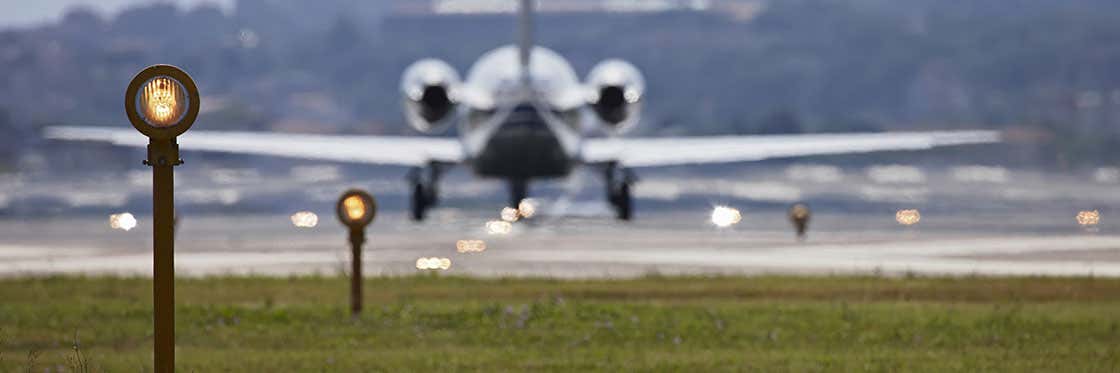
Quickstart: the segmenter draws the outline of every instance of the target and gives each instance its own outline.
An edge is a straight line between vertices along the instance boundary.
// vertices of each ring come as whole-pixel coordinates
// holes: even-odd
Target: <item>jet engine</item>
[[[410,125],[417,130],[424,133],[438,132],[447,128],[451,122],[452,114],[457,105],[456,92],[461,81],[457,72],[447,63],[439,60],[431,59],[425,59],[414,63],[406,69],[402,77],[401,88],[405,116]]]
[[[638,122],[640,114],[641,101],[645,88],[644,78],[637,68],[627,62],[620,60],[607,60],[596,65],[588,75],[587,82],[590,91],[588,101],[593,110],[609,131],[616,134],[625,132]]]

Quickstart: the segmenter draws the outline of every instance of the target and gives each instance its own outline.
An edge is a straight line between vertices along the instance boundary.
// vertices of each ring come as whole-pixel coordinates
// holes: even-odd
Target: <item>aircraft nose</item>
[[[544,118],[534,106],[528,103],[524,103],[516,106],[508,117],[506,121],[505,127],[523,128],[527,127],[531,128],[544,126]]]

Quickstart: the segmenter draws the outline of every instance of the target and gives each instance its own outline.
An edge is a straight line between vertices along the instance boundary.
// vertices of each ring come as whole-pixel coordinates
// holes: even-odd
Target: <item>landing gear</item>
[[[524,179],[513,179],[509,181],[510,197],[509,203],[507,207],[515,208],[519,208],[521,202],[528,197],[528,181]]]
[[[412,194],[410,207],[411,213],[411,217],[413,221],[422,221],[425,219],[427,210],[431,207],[432,203],[429,199],[426,189],[422,183],[413,183],[412,190]]]
[[[443,170],[438,164],[430,164],[424,168],[416,167],[411,170],[408,177],[411,188],[410,212],[412,220],[417,221],[422,221],[426,218],[427,211],[438,203],[438,182]]]
[[[637,179],[629,169],[622,168],[612,164],[607,167],[606,172],[606,176],[607,194],[608,200],[614,208],[617,220],[627,221],[631,220],[633,216],[633,203],[631,193],[631,186]]]
[[[618,191],[612,196],[613,200],[612,202],[616,211],[616,216],[618,220],[628,221],[632,219],[632,199],[630,191],[630,183],[622,183],[619,187]]]

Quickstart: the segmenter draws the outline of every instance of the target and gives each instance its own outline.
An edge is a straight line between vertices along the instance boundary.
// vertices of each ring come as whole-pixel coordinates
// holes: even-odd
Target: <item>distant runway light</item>
[[[256,48],[259,44],[260,39],[256,32],[251,29],[244,28],[239,31],[238,38],[241,47],[247,49],[251,49]]]
[[[482,252],[486,250],[486,243],[481,240],[459,240],[456,244],[456,248],[459,253],[473,253]]]
[[[512,225],[508,221],[490,221],[486,223],[486,228],[488,233],[494,235],[502,235],[509,234],[512,229]]]
[[[896,211],[896,220],[899,224],[908,226],[918,224],[921,218],[920,212],[916,209],[905,209]]]
[[[500,215],[502,220],[506,222],[516,222],[519,218],[519,213],[518,209],[513,208],[509,207],[504,207],[501,211]]]
[[[965,166],[955,167],[951,169],[952,176],[957,182],[980,183],[1003,184],[1010,181],[1010,174],[1007,169],[1000,167],[994,167],[974,165],[972,166]]]
[[[877,184],[920,184],[926,182],[926,175],[920,168],[911,166],[899,165],[877,165],[866,168],[867,177]]]
[[[524,218],[529,218],[533,217],[536,213],[537,207],[537,201],[530,198],[526,198],[519,203],[518,210],[519,215]]]
[[[712,223],[721,228],[726,228],[738,223],[741,221],[741,214],[739,210],[730,207],[722,206],[717,206],[712,210],[711,219]]]
[[[842,181],[844,177],[842,170],[838,167],[826,165],[819,165],[805,164],[803,165],[794,165],[786,168],[785,173],[786,177],[792,181],[801,182],[826,183],[833,183]]]
[[[1101,167],[1096,170],[1094,174],[1094,179],[1097,183],[1108,184],[1113,184],[1120,183],[1120,169],[1112,167]]]
[[[416,268],[420,270],[446,270],[450,268],[452,263],[449,258],[439,258],[433,257],[429,258],[425,257],[417,258],[416,264]]]
[[[291,219],[292,223],[295,227],[304,228],[312,228],[318,225],[318,217],[315,213],[307,211],[301,211],[291,215]]]
[[[1079,225],[1085,227],[1097,226],[1100,222],[1100,215],[1099,211],[1095,210],[1089,211],[1081,211],[1077,214],[1076,219]]]
[[[120,230],[129,231],[137,226],[137,221],[134,216],[130,213],[124,212],[126,213],[116,214],[110,215],[109,223],[111,228]]]
[[[794,226],[799,239],[804,239],[806,235],[809,221],[811,216],[811,212],[808,206],[803,203],[797,203],[791,207],[788,213],[790,221],[792,222]]]
[[[328,165],[322,166],[298,166],[292,167],[289,171],[290,177],[300,182],[313,183],[321,183],[335,181],[341,179],[341,172],[338,166]]]

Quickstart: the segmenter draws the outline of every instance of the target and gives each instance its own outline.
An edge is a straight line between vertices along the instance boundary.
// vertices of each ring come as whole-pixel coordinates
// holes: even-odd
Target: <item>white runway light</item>
[[[312,228],[317,226],[318,222],[318,217],[315,213],[307,211],[300,211],[291,215],[291,221],[294,226],[300,228]]]
[[[538,203],[534,199],[526,198],[520,202],[517,210],[519,215],[524,218],[532,218],[536,213]]]
[[[897,165],[879,165],[871,166],[866,169],[866,173],[867,177],[877,184],[921,184],[926,182],[927,178],[923,170],[916,166]]]
[[[137,226],[137,221],[134,216],[130,213],[124,212],[126,213],[116,214],[110,215],[109,223],[111,228],[120,230],[129,231]]]
[[[1096,170],[1094,174],[1094,179],[1097,183],[1106,184],[1113,184],[1120,183],[1120,169],[1112,167],[1101,167]]]
[[[429,258],[425,257],[417,258],[416,264],[416,268],[420,270],[448,270],[451,266],[451,260],[448,258],[441,258],[433,257]]]
[[[905,209],[896,211],[896,220],[899,224],[903,225],[908,226],[914,225],[920,222],[921,218],[920,212],[916,209]]]
[[[481,240],[459,240],[456,244],[456,248],[459,253],[475,253],[482,252],[486,250],[486,243]]]
[[[509,222],[503,221],[490,221],[486,223],[486,229],[489,234],[496,235],[503,235],[508,234],[512,231],[512,226]]]
[[[1100,214],[1098,210],[1092,210],[1090,211],[1080,211],[1076,216],[1077,223],[1081,226],[1086,227],[1090,227],[1098,225],[1100,222]]]
[[[504,207],[501,211],[500,216],[503,221],[513,223],[511,222],[516,222],[519,218],[519,213],[518,209],[513,208],[509,207]]]
[[[723,228],[727,228],[740,222],[742,217],[740,211],[734,208],[723,206],[716,206],[713,210],[711,216],[711,222],[718,227]]]

